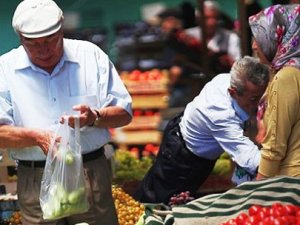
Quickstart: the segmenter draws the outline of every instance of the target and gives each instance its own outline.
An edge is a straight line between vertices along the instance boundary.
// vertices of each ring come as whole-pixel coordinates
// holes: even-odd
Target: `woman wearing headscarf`
[[[261,179],[279,175],[296,176],[300,177],[300,4],[292,4],[290,5],[275,5],[267,8],[249,18],[249,24],[254,38],[252,47],[262,62],[270,65],[274,76],[267,91],[267,99],[261,106],[262,109],[258,115],[262,117],[261,111],[265,111],[263,114],[263,121],[264,127],[261,145],[261,158],[258,172],[257,179]]]

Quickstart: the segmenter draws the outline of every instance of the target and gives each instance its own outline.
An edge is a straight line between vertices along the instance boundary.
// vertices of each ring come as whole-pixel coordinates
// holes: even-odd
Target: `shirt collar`
[[[241,107],[240,107],[235,99],[233,99],[232,105],[234,109],[237,114],[241,119],[244,122],[248,120],[249,118],[248,112],[247,114]]]
[[[26,52],[23,46],[21,44],[17,50],[16,55],[18,56],[19,60],[16,60],[15,69],[18,70],[24,69],[31,66],[32,64],[28,57]]]

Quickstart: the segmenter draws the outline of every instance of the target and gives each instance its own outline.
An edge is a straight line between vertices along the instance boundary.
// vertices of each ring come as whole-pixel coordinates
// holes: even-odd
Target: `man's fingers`
[[[83,112],[87,112],[85,111],[89,110],[89,106],[88,105],[80,104],[78,105],[73,106],[73,110]]]

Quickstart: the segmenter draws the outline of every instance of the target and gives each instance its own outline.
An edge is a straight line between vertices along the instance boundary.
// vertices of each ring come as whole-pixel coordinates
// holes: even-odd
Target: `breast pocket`
[[[88,95],[86,96],[75,96],[66,98],[63,102],[64,102],[62,106],[61,107],[66,114],[74,114],[74,110],[71,108],[75,105],[81,104],[85,104],[89,106],[91,108],[96,108],[100,107],[98,105],[97,96],[95,95]]]

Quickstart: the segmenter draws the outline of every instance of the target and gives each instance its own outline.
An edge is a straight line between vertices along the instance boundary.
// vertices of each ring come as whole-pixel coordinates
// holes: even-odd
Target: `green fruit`
[[[68,202],[71,204],[75,204],[79,202],[80,202],[80,201],[84,195],[85,191],[84,193],[85,189],[82,187],[80,188],[78,188],[78,189],[71,192],[68,196]]]
[[[221,154],[220,159],[230,159],[230,155],[226,152],[225,152]]]
[[[74,160],[74,156],[71,152],[67,152],[69,153],[66,153],[65,158],[65,163],[68,165],[70,165],[74,163],[75,159]]]
[[[49,216],[48,219],[54,219],[62,215],[63,213],[63,209],[61,207],[61,203],[60,205],[59,199],[54,197],[54,198],[49,201],[48,210],[49,210],[48,213]]]
[[[229,174],[231,171],[231,161],[227,159],[218,159],[216,162],[216,163],[213,169],[212,173],[219,176],[223,176]]]

